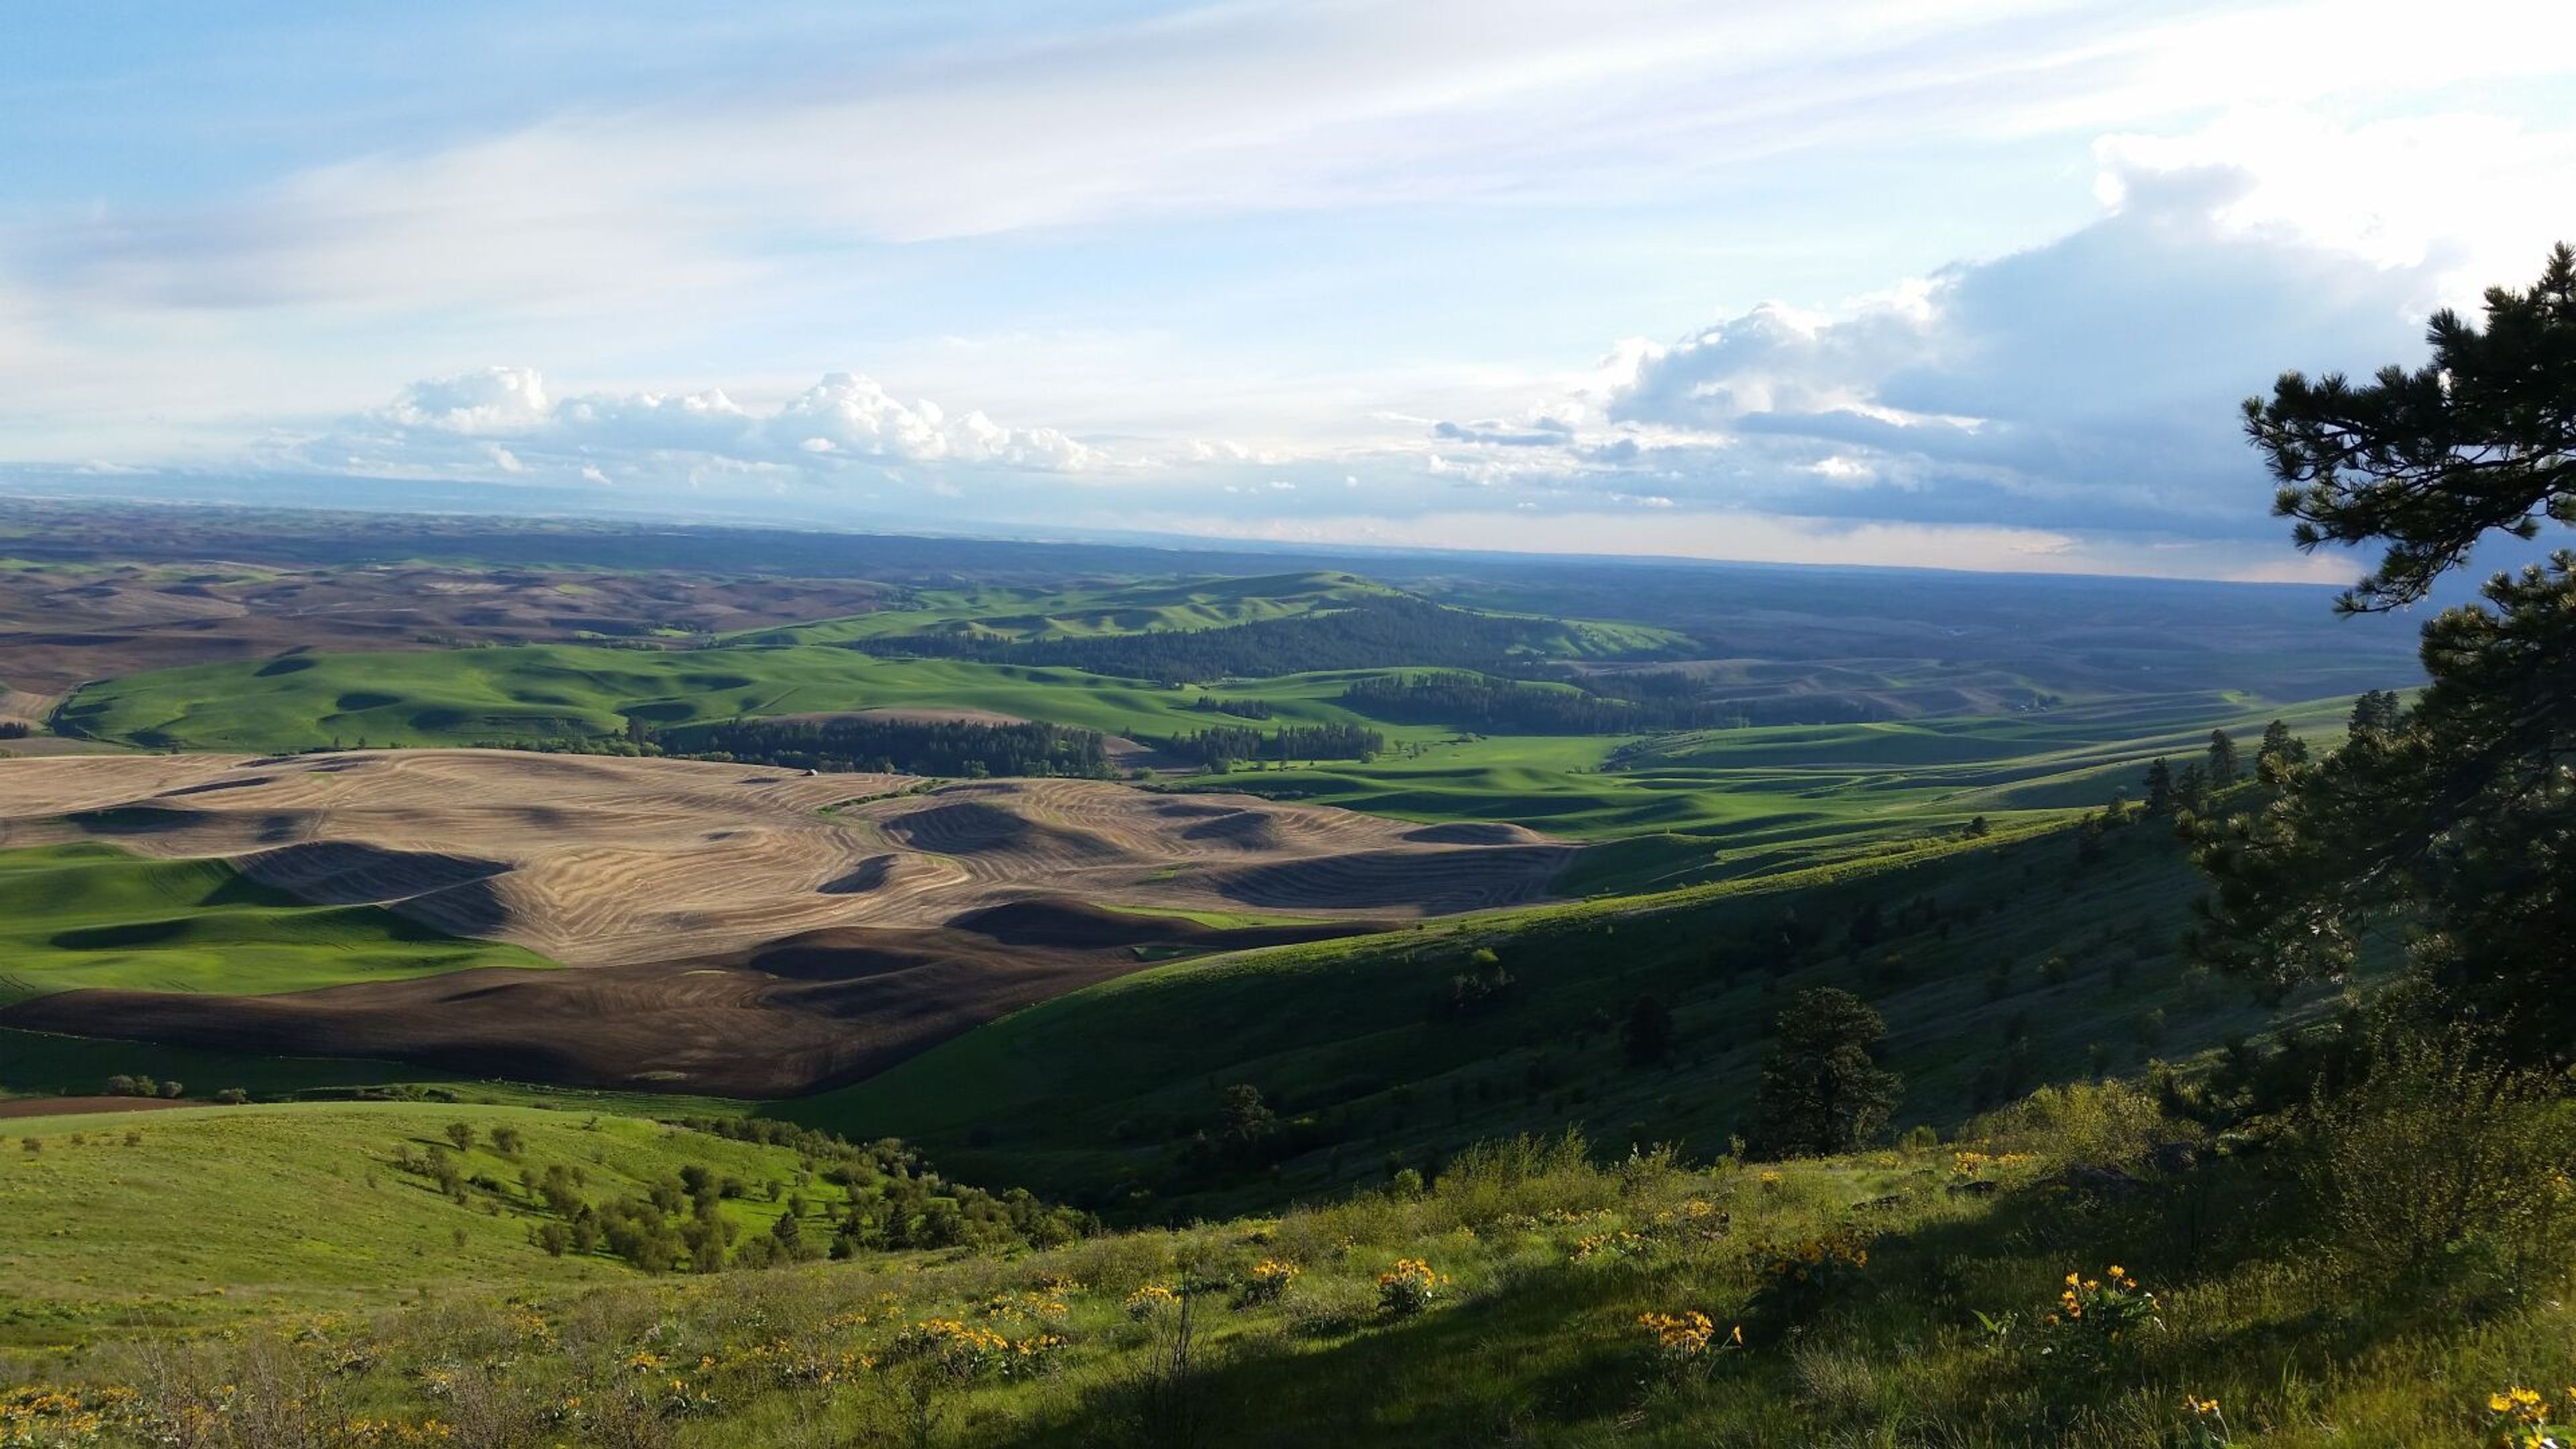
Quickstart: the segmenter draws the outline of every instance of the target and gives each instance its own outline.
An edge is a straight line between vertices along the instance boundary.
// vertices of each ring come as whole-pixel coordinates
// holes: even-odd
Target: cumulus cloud
[[[827,478],[861,465],[1005,469],[1023,473],[1076,473],[1107,461],[1105,454],[1053,428],[1008,428],[976,410],[954,417],[928,399],[906,403],[863,374],[833,373],[767,412],[745,409],[720,389],[688,393],[594,393],[552,398],[536,369],[491,367],[410,384],[386,404],[291,445],[288,456],[314,466],[402,476],[562,477],[602,484],[615,477],[648,481],[698,481],[712,476],[776,474]]]
[[[2455,298],[2462,243],[2446,240],[2436,217],[2307,209],[2319,168],[2336,175],[2363,156],[2407,148],[2389,136],[2340,132],[2294,112],[2224,119],[2203,135],[2153,143],[2118,135],[2097,146],[2103,215],[2053,242],[1986,260],[1960,263],[1826,311],[1767,302],[1664,343],[1623,342],[1557,414],[1582,423],[1438,422],[1430,428],[1432,472],[1493,485],[1515,480],[1624,501],[1659,495],[1690,504],[1820,517],[2269,536],[2268,490],[2239,434],[2235,405],[2286,368],[2359,371],[2418,352],[2424,316]],[[2516,160],[2576,185],[2576,149],[2552,140]],[[2527,254],[2494,281],[2536,268],[2549,234],[2537,217],[2513,237]]]

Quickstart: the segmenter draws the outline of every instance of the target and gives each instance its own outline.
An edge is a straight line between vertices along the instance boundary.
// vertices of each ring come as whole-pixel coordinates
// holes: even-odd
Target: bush
[[[250,1099],[246,1089],[234,1087],[218,1090],[213,1100],[219,1105],[235,1106],[247,1104]]]
[[[1506,1140],[1477,1143],[1459,1152],[1437,1176],[1430,1195],[1446,1225],[1479,1227],[1509,1216],[1540,1216],[1553,1209],[1583,1211],[1610,1205],[1620,1195],[1617,1180],[1591,1163],[1588,1143],[1581,1133],[1570,1129],[1551,1138],[1525,1134]],[[1418,1175],[1414,1176],[1412,1196],[1420,1196]]]
[[[2319,1203],[2333,1251],[2346,1267],[2381,1282],[2433,1276],[2450,1261],[2485,1257],[2518,1288],[2529,1270],[2555,1260],[2576,1230],[2576,1201],[2564,1171],[2564,1125],[2553,1081],[2539,1073],[2501,1066],[2482,1041],[2466,1031],[2435,1038],[2391,1038],[2380,1043],[2367,1076],[2337,1096],[2320,1092],[2300,1115],[2301,1175]]]
[[[2168,1119],[2153,1094],[2123,1080],[2042,1087],[2023,1100],[1975,1119],[1960,1135],[1963,1140],[1984,1142],[2002,1151],[2049,1152],[2072,1162],[2102,1165],[2134,1162],[2165,1141],[2196,1139],[2202,1131],[2196,1124]]]

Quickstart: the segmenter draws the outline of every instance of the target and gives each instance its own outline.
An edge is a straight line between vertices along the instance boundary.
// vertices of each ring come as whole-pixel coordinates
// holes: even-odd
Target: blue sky
[[[2289,552],[2231,408],[2275,374],[2416,358],[2426,313],[2535,274],[2546,245],[2576,227],[2576,19],[2536,2],[2065,5],[1996,0],[1783,4],[1427,3],[308,7],[96,4],[17,9],[0,67],[0,458],[26,478],[133,469],[222,480],[233,495],[274,477],[366,507],[430,479],[523,486],[531,507],[789,508],[812,517],[1161,530],[1237,538],[2243,577],[2341,576],[2350,565]]]

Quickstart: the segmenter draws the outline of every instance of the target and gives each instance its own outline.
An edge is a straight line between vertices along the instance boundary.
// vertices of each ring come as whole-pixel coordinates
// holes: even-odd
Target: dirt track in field
[[[1380,929],[1399,920],[1536,900],[1573,850],[1511,826],[1421,826],[1240,796],[1168,795],[1092,781],[990,780],[927,790],[907,776],[826,775],[720,764],[475,751],[409,751],[290,757],[123,756],[0,761],[0,847],[95,837],[150,856],[231,858],[249,876],[315,902],[379,905],[453,933],[514,941],[576,969],[562,972],[486,971],[258,998],[92,990],[36,998],[0,1014],[11,1025],[242,1049],[401,1057],[469,1071],[597,1084],[778,1096],[858,1077],[1002,1012],[1139,966],[1141,948],[1224,949]],[[1230,930],[1103,909],[1115,905],[1287,914],[1306,924]]]

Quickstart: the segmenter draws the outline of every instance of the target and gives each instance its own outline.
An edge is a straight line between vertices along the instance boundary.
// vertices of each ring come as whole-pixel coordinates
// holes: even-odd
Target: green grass
[[[766,645],[828,643],[930,632],[966,632],[998,640],[1066,639],[1160,631],[1216,628],[1290,617],[1399,591],[1349,573],[1322,571],[1269,576],[1184,578],[1067,589],[985,587],[920,591],[905,599],[906,607],[788,627],[747,630],[728,637]]]
[[[321,1442],[359,1419],[493,1443],[654,1443],[709,1449],[917,1441],[959,1446],[1692,1445],[2278,1446],[2425,1449],[2495,1441],[2486,1395],[2530,1383],[2560,1402],[2576,1372],[2576,1315],[2563,1262],[2545,1265],[2523,1294],[2484,1293],[2467,1281],[2402,1287],[2345,1272],[2302,1231],[2307,1200],[2273,1153],[2213,1154],[2178,1172],[2145,1167],[2146,1144],[2206,1135],[2114,1087],[2064,1094],[1996,1119],[1972,1145],[2010,1158],[1963,1174],[1947,1147],[1898,1148],[1775,1165],[1689,1164],[1649,1154],[1599,1167],[1545,1143],[1497,1153],[1429,1185],[1186,1229],[1114,1235],[1025,1255],[909,1254],[645,1284],[605,1261],[549,1260],[527,1245],[513,1216],[464,1211],[376,1166],[393,1139],[432,1140],[447,1113],[298,1109],[141,1119],[142,1144],[121,1145],[132,1119],[50,1124],[40,1154],[0,1165],[0,1195],[30,1225],[0,1254],[1,1381],[62,1387],[111,1405],[106,1443],[149,1443],[146,1420],[207,1404],[267,1442]],[[570,1160],[633,1183],[730,1146],[627,1122],[528,1113],[526,1163]],[[2112,1345],[2048,1318],[2067,1273],[2104,1275],[2115,1262],[2159,1300],[2157,1314]],[[941,1319],[1037,1350],[942,1361],[906,1347]],[[1382,1307],[1378,1277],[1406,1258],[1440,1277],[1428,1306],[1407,1315]],[[1139,1289],[1195,1285],[1185,1372],[1171,1368],[1179,1316],[1127,1306]],[[2062,1169],[2109,1164],[2143,1173],[2150,1190],[2100,1199],[2063,1189]],[[1712,1342],[1693,1355],[1662,1352],[1641,1314],[1706,1314]],[[1832,1240],[1867,1253],[1800,1281],[1800,1246]],[[1275,1301],[1249,1302],[1240,1290],[1264,1260],[1297,1269]],[[172,1327],[202,1330],[186,1350],[138,1361],[137,1344]],[[196,1188],[186,1214],[149,1210],[172,1181]],[[745,1173],[793,1167],[746,1147]],[[2225,1423],[2195,1413],[2185,1397],[2219,1403]]]
[[[146,860],[108,845],[88,842],[0,852],[0,900],[11,902],[0,935],[0,1005],[60,991],[97,987],[238,995],[276,993],[343,984],[390,981],[481,967],[543,968],[553,963],[515,946],[453,938],[371,906],[313,906],[247,879],[221,860]]]
[[[0,1341],[58,1342],[89,1337],[105,1325],[204,1325],[276,1311],[383,1305],[395,1294],[470,1285],[477,1292],[634,1278],[634,1271],[608,1257],[552,1259],[528,1243],[526,1216],[455,1207],[425,1179],[389,1165],[395,1142],[425,1150],[455,1120],[476,1126],[479,1146],[459,1160],[464,1171],[515,1183],[523,1167],[579,1166],[592,1201],[627,1195],[693,1162],[755,1182],[799,1180],[795,1153],[614,1115],[508,1106],[354,1102],[255,1105],[18,1119],[0,1125]],[[722,1204],[746,1229],[765,1230],[780,1210],[763,1199]],[[515,1160],[489,1149],[490,1127],[515,1126],[527,1144]],[[814,1203],[838,1200],[837,1188],[810,1180],[800,1189]]]

